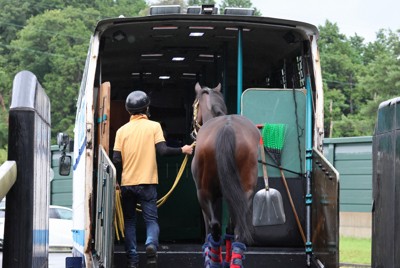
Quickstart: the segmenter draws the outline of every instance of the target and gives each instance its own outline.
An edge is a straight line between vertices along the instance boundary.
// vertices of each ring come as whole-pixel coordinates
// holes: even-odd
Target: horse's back
[[[197,137],[197,144],[201,145],[202,143],[207,144],[208,147],[213,147],[215,142],[215,138],[220,132],[223,127],[227,126],[231,126],[235,133],[236,139],[236,143],[239,150],[242,147],[252,147],[257,148],[259,141],[260,137],[260,133],[256,126],[247,118],[243,116],[239,115],[226,115],[213,118],[205,123],[200,130]]]

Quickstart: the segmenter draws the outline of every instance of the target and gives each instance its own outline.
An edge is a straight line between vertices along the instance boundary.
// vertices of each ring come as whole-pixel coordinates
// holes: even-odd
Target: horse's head
[[[223,115],[227,114],[227,109],[223,97],[221,93],[221,84],[219,84],[213,89],[206,87],[202,87],[197,82],[195,86],[196,98],[193,105],[193,131],[192,135],[195,137],[200,127],[207,121],[212,118]]]

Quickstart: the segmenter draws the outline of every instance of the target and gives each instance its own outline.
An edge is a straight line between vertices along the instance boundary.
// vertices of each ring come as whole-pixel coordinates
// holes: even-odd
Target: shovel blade
[[[263,189],[258,191],[255,195],[253,201],[253,219],[252,217],[253,226],[279,225],[286,223],[286,218],[283,206],[282,196],[278,190],[271,188],[267,189],[269,190]]]

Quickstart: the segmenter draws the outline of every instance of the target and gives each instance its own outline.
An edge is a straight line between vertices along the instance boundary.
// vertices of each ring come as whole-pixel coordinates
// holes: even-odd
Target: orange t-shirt
[[[120,151],[122,159],[122,175],[121,184],[122,186],[146,184],[158,184],[158,179],[155,144],[165,141],[162,130],[161,125],[157,122],[149,120],[146,115],[132,115],[129,122],[118,129],[115,140],[114,151]]]

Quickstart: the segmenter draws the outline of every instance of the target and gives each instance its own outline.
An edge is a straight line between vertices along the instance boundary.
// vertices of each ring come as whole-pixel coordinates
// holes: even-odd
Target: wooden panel
[[[101,85],[98,96],[97,114],[98,118],[97,117],[98,129],[98,138],[99,144],[101,144],[109,156],[109,143],[110,113],[110,93],[111,87],[109,82],[105,82]]]
[[[110,122],[110,147],[112,151],[115,140],[116,131],[123,125],[129,121],[130,116],[125,107],[125,101],[111,101],[110,108],[110,115],[113,119]]]

